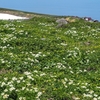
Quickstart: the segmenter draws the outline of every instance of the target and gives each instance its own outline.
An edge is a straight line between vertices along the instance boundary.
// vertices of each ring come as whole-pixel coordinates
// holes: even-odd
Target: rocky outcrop
[[[58,23],[57,27],[65,27],[66,25],[67,24],[68,24],[67,20],[63,18],[59,19],[58,20],[57,18],[56,23]]]

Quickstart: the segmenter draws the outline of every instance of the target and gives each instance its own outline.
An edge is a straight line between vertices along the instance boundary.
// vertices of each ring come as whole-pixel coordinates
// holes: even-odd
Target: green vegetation
[[[0,23],[0,100],[100,100],[100,23],[94,23],[86,22],[81,19],[75,22],[67,24],[66,27],[57,28],[56,17],[45,16],[37,17],[36,16],[29,20],[20,20],[10,21],[12,20],[7,21],[1,20]]]

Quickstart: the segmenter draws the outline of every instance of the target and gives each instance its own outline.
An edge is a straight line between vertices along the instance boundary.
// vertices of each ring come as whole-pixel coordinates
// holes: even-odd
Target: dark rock
[[[94,22],[100,22],[98,20],[94,20]]]

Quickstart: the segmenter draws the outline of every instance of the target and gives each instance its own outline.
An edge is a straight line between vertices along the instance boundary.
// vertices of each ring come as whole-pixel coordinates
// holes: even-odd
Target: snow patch
[[[11,20],[24,19],[29,19],[26,17],[22,17],[9,14],[0,13],[0,20]]]

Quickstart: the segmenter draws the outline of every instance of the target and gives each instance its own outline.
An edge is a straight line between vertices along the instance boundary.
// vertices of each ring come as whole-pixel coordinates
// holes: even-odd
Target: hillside
[[[5,13],[18,16],[27,17],[31,18],[35,16],[39,16],[37,17],[42,16],[54,16],[52,15],[41,14],[39,13],[29,12],[17,10],[10,9],[4,8],[0,8],[0,13]]]
[[[84,21],[83,19],[75,17],[71,17],[71,19],[76,18],[74,22],[69,21],[66,25],[58,27],[56,21],[59,18],[66,18],[66,16],[53,16],[37,14],[31,14],[27,12],[21,12],[22,16],[26,16],[29,14],[30,20],[0,20],[0,100],[100,100],[100,22],[92,22]],[[9,11],[5,12],[3,8],[3,12],[15,15],[16,11]],[[19,10],[17,13],[19,14]]]

